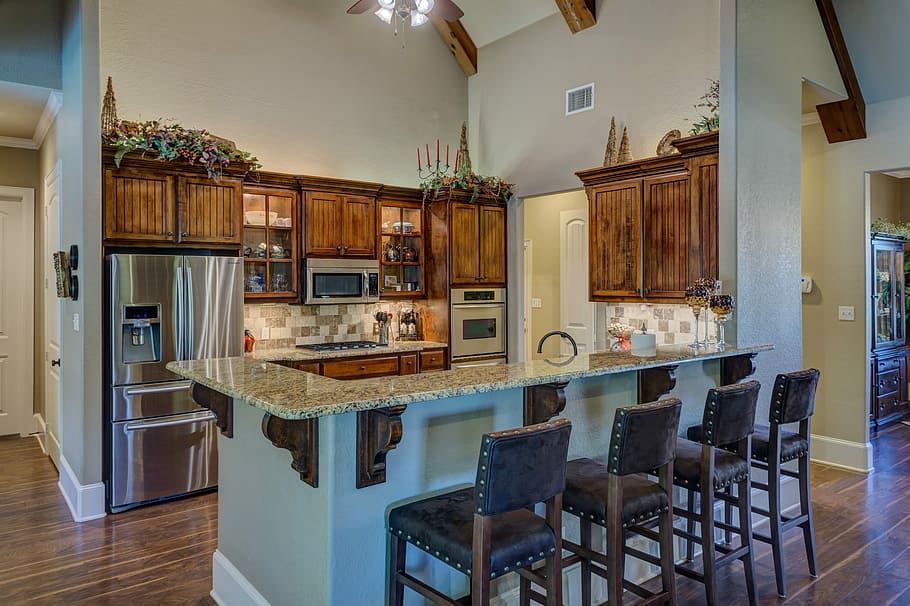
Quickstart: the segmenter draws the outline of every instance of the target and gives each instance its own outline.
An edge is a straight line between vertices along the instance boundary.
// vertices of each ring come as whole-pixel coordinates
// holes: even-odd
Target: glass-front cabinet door
[[[905,341],[905,327],[904,262],[903,241],[881,240],[875,238],[873,242],[873,265],[872,288],[873,318],[873,349],[904,345]]]
[[[290,191],[260,187],[246,187],[243,196],[243,254],[245,263],[244,290],[246,300],[279,299],[294,299],[297,295],[296,212],[296,193]]]
[[[380,263],[381,269],[380,286],[382,298],[396,297],[411,298],[424,296],[424,278],[423,208],[420,203],[380,201],[379,241],[380,245]]]

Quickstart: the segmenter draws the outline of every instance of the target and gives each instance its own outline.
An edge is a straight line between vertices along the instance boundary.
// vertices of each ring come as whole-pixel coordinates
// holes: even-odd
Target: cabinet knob
[[[342,252],[345,253],[348,251],[348,247],[346,246],[342,246]]]
[[[407,364],[408,366],[412,366],[413,364],[413,362],[412,361],[408,361]]]
[[[181,237],[187,237],[187,232],[181,232]]]
[[[174,234],[174,232],[170,231],[168,231],[166,235],[169,236],[173,236]]]
[[[366,367],[365,366],[361,366],[358,368],[362,371],[365,371],[366,369]]]
[[[341,253],[342,249],[342,245],[339,244],[336,248],[337,252]]]

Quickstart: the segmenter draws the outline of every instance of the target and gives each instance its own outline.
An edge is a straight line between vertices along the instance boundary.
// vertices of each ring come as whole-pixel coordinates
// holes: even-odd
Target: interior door
[[[61,357],[60,344],[60,331],[62,311],[62,300],[57,298],[53,257],[53,253],[61,249],[59,180],[60,176],[60,164],[45,178],[44,201],[45,224],[43,257],[44,279],[43,301],[44,323],[44,416],[46,428],[45,439],[45,450],[59,470],[60,440],[60,361]]]
[[[0,187],[0,435],[18,434],[27,435],[31,428],[27,420],[31,417],[33,397],[33,291],[33,245],[31,235],[33,231],[34,194],[32,189]]]
[[[594,346],[595,306],[582,295],[585,291],[588,278],[588,218],[586,210],[560,211],[560,329],[571,335],[576,341],[579,352],[591,352]],[[572,353],[571,344],[561,338],[561,354],[567,355]]]

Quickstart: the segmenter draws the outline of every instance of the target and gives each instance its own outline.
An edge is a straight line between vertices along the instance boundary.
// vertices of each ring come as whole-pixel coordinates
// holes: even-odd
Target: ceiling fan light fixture
[[[389,8],[380,8],[374,13],[379,19],[387,24],[391,24],[393,16],[393,11]]]
[[[435,0],[415,0],[415,7],[418,13],[425,15],[429,14],[433,9],[435,4]]]
[[[377,0],[377,2],[381,8],[390,10],[394,8],[396,4],[396,0]]]
[[[416,27],[420,26],[424,24],[428,21],[428,17],[424,14],[414,9],[411,13],[411,26]]]

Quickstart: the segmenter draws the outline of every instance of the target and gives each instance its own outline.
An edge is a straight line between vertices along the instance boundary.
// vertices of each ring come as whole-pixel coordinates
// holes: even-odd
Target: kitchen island
[[[603,428],[610,428],[614,408],[671,394],[684,401],[682,428],[700,422],[706,391],[715,385],[739,381],[753,372],[753,358],[771,345],[695,351],[686,347],[660,347],[656,356],[640,358],[625,352],[592,353],[497,366],[343,382],[244,357],[169,363],[168,369],[195,382],[194,398],[217,415],[222,434],[219,440],[219,543],[214,557],[213,596],[220,604],[325,605],[383,605],[386,580],[387,540],[384,517],[390,508],[417,497],[473,482],[481,433],[542,421],[558,413],[574,422],[569,456],[601,458],[609,443]],[[417,573],[455,597],[466,592],[467,579],[425,554],[416,553],[408,560]],[[494,591],[508,604],[517,598],[517,580],[507,576],[494,585]],[[567,589],[571,605],[578,584],[573,581]],[[421,598],[409,594],[406,604],[422,604]]]

